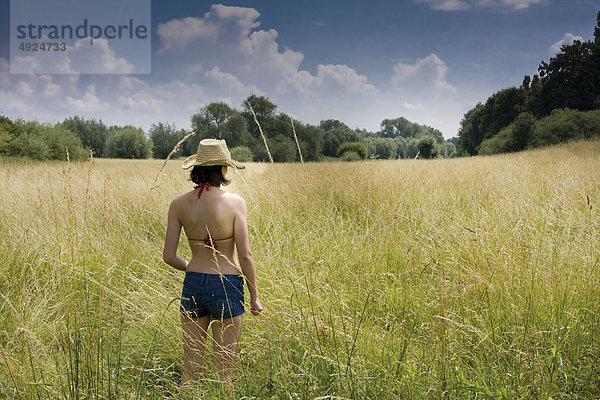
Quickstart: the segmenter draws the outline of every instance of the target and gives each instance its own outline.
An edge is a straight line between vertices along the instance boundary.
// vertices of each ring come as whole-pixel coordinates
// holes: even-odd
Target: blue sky
[[[434,0],[376,1],[307,0],[297,2],[274,0],[209,2],[184,0],[152,1],[152,74],[118,74],[129,71],[126,56],[115,51],[109,42],[95,48],[102,52],[96,62],[107,63],[114,75],[68,74],[10,74],[9,28],[10,0],[0,0],[0,113],[15,118],[61,121],[67,116],[101,119],[107,124],[131,124],[148,129],[152,123],[168,122],[185,129],[190,128],[190,116],[211,101],[224,101],[239,109],[242,100],[250,94],[266,95],[284,112],[302,121],[315,124],[324,119],[338,119],[353,127],[376,131],[382,119],[402,117],[440,129],[446,137],[456,136],[463,114],[498,89],[520,85],[525,74],[534,75],[540,62],[554,56],[557,46],[574,38],[591,40],[600,3],[589,0]]]

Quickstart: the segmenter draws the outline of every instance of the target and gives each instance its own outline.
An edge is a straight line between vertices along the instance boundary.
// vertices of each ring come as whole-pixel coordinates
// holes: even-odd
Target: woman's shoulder
[[[245,203],[244,199],[239,195],[234,193],[228,192],[223,192],[223,199],[227,201],[229,201],[233,203]]]
[[[190,196],[193,194],[193,190],[189,192],[185,193],[178,196],[174,198],[171,202],[171,206],[177,206],[189,200]]]

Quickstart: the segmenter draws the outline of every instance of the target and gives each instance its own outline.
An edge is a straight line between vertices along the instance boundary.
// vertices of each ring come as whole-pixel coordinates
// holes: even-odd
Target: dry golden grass
[[[330,395],[345,398],[516,397],[591,398],[599,396],[600,272],[600,142],[584,142],[535,151],[491,157],[425,161],[403,160],[353,163],[251,164],[232,178],[231,190],[243,196],[248,204],[251,244],[255,256],[265,311],[259,318],[247,317],[236,374],[237,397],[280,398],[313,398]],[[0,165],[0,237],[3,244],[0,257],[0,398],[222,398],[222,389],[210,373],[194,390],[182,391],[177,386],[182,361],[177,304],[183,274],[169,268],[160,260],[169,200],[192,187],[178,161],[169,161],[161,172],[161,161],[96,160],[84,163],[4,163]],[[189,256],[186,243],[181,244],[180,253]]]

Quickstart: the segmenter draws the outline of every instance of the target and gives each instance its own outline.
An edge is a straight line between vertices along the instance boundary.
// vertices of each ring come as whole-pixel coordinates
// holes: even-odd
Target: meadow
[[[506,155],[457,159],[277,164],[247,164],[247,169],[229,175],[233,183],[224,189],[243,195],[248,205],[250,240],[256,263],[264,312],[258,318],[247,313],[234,378],[236,399],[418,399],[422,398],[479,399],[585,399],[600,398],[600,142],[595,140]],[[170,199],[194,187],[176,161],[142,160],[96,160],[76,163],[0,162],[0,399],[228,399],[212,369],[192,388],[179,388],[182,356],[178,302],[184,274],[164,264],[161,254]],[[181,239],[179,253],[189,258],[187,242]]]

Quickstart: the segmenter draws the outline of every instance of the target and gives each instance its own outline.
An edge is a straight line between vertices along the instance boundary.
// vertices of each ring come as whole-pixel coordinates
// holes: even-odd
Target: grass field
[[[250,234],[265,310],[259,318],[247,314],[235,376],[236,398],[285,399],[361,399],[478,398],[587,399],[600,397],[600,142],[586,142],[509,155],[431,161],[413,160],[273,165],[249,164],[226,189],[243,195],[248,205]],[[79,164],[0,162],[0,399],[217,399],[226,397],[212,370],[192,390],[178,388],[182,359],[178,302],[183,275],[161,262],[168,202],[193,187],[177,162],[146,161],[96,160]],[[179,254],[191,255],[184,240]]]

